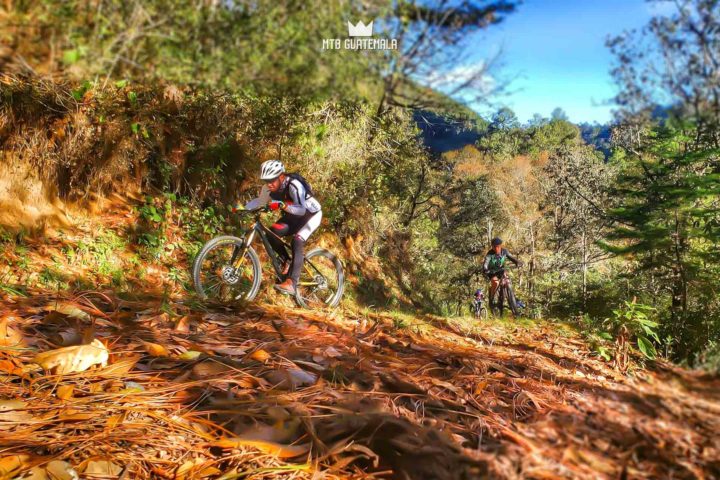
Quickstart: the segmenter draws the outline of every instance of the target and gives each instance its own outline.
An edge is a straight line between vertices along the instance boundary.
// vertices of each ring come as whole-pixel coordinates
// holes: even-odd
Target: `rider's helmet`
[[[496,246],[500,245],[503,243],[501,238],[497,237],[496,237],[492,239],[491,244],[493,247]]]
[[[273,180],[285,172],[285,168],[281,161],[275,160],[269,160],[264,162],[261,166],[261,170],[260,179],[264,181],[269,181]]]

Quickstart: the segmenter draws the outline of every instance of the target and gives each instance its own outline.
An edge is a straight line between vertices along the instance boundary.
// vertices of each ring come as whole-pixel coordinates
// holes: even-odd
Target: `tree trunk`
[[[673,277],[671,310],[672,320],[674,327],[674,336],[677,338],[682,338],[687,335],[686,327],[687,313],[687,281],[686,272],[684,267],[683,254],[687,247],[685,239],[681,232],[680,220],[677,210],[675,212],[675,230],[673,236],[674,244],[675,264],[673,267]]]
[[[586,233],[585,228],[583,228],[582,237],[582,290],[583,310],[585,313],[587,304],[587,268],[588,264],[587,247],[587,237]]]
[[[674,269],[675,273],[675,284],[673,288],[673,307],[678,306],[682,312],[683,319],[687,312],[687,281],[686,272],[684,267],[683,254],[687,248],[687,243],[685,237],[681,232],[680,219],[677,210],[675,213],[675,230],[674,235],[675,265]]]
[[[528,274],[528,289],[530,299],[534,298],[534,285],[535,263],[535,234],[534,223],[530,223],[530,256]]]

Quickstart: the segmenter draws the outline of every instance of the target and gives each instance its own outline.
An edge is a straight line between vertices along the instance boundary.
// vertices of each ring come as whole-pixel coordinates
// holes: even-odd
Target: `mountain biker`
[[[485,296],[483,290],[479,288],[475,290],[473,296],[473,300],[471,304],[471,310],[474,315],[479,316],[482,311],[482,305],[484,301]]]
[[[483,271],[487,278],[491,281],[490,296],[490,302],[493,302],[494,296],[500,281],[505,276],[505,261],[509,260],[517,266],[523,265],[509,253],[507,249],[503,248],[503,244],[502,239],[496,237],[491,240],[491,248],[486,255],[483,264]]]
[[[480,302],[484,300],[484,294],[482,290],[483,289],[477,288],[474,294],[474,299],[476,302]]]
[[[482,289],[479,288],[475,290],[473,297],[473,307],[474,309],[483,302],[485,297],[484,293]]]
[[[245,205],[245,209],[255,209],[266,205],[273,211],[282,211],[282,217],[269,228],[276,236],[268,235],[272,247],[285,262],[285,267],[283,273],[286,277],[283,281],[274,285],[275,289],[285,294],[293,295],[295,294],[303,263],[305,245],[310,235],[319,227],[322,217],[321,205],[314,197],[308,183],[298,174],[286,173],[284,165],[279,160],[267,160],[261,166],[260,179],[266,182],[257,198],[253,199]],[[292,258],[288,258],[287,252],[278,237],[292,236]]]

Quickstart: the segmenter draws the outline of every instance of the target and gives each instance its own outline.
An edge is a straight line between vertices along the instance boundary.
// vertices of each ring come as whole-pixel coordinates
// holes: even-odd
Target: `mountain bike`
[[[519,316],[519,311],[515,295],[512,286],[511,281],[506,272],[503,272],[503,275],[500,279],[499,284],[492,299],[490,297],[490,306],[494,313],[498,312],[501,317],[503,314],[505,299],[507,303],[510,310],[515,317]]]
[[[210,299],[225,303],[239,300],[252,301],[258,293],[262,279],[262,270],[259,257],[252,244],[256,237],[260,238],[261,242],[271,262],[277,280],[281,281],[286,277],[283,273],[285,261],[275,250],[268,239],[272,234],[281,242],[286,254],[285,258],[290,258],[291,246],[261,223],[261,214],[270,211],[267,207],[251,210],[244,210],[238,213],[253,216],[255,223],[239,237],[231,236],[220,236],[212,239],[203,246],[195,259],[193,267],[193,280],[197,294],[203,299]],[[295,301],[303,308],[334,307],[338,305],[344,292],[344,273],[342,263],[338,257],[326,249],[316,248],[305,253],[303,268],[296,288]]]
[[[471,311],[474,317],[478,319],[483,319],[487,320],[488,316],[488,311],[484,304],[484,300],[480,299],[474,298],[471,304]]]

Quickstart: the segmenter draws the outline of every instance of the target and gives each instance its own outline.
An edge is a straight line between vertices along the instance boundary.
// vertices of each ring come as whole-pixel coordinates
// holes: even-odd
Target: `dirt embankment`
[[[57,191],[47,185],[31,165],[11,161],[4,155],[0,163],[0,225],[11,229],[42,230],[49,228],[71,225],[66,214],[66,207],[57,195]]]
[[[208,96],[202,92],[184,91],[171,85],[112,84],[104,88],[87,84],[56,83],[33,77],[17,77],[2,75],[0,79],[0,205],[5,212],[0,221],[5,226],[41,227],[45,224],[64,224],[63,203],[74,204],[112,193],[147,192],[160,189],[210,202],[227,201],[242,190],[246,167],[254,169],[277,142],[275,118],[260,117],[251,99],[220,93]],[[256,131],[260,122],[267,128],[267,134],[259,138]]]

